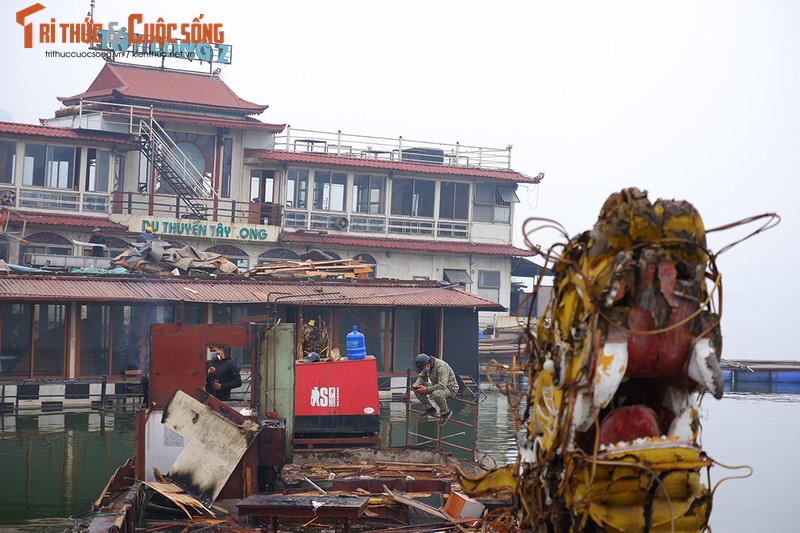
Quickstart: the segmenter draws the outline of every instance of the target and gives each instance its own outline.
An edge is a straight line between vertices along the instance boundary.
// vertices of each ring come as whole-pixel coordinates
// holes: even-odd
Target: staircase
[[[479,384],[470,376],[465,374],[463,375],[457,375],[457,381],[459,384],[459,395],[472,401],[479,403],[482,397],[485,396],[485,392],[481,389]]]
[[[148,121],[140,120],[134,135],[140,151],[153,166],[159,176],[167,182],[188,209],[194,219],[207,219],[207,205],[200,200],[213,198],[216,194],[212,186],[181,150],[155,120]]]

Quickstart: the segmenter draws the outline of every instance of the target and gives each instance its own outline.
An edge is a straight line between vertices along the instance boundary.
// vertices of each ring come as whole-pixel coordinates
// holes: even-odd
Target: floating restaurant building
[[[239,98],[217,75],[108,62],[84,93],[58,98],[64,106],[39,125],[0,122],[0,200],[4,205],[0,254],[7,263],[47,269],[105,267],[150,227],[156,236],[171,243],[222,254],[242,271],[272,261],[358,259],[372,266],[374,280],[313,288],[300,282],[220,281],[41,275],[3,277],[0,310],[0,381],[91,379],[106,376],[112,381],[132,380],[147,368],[149,324],[174,321],[189,324],[227,323],[242,316],[263,315],[268,300],[281,320],[317,317],[329,327],[332,346],[344,345],[344,335],[356,324],[367,336],[381,376],[404,376],[413,355],[421,351],[443,355],[459,373],[476,377],[478,312],[508,313],[512,297],[511,279],[515,265],[534,252],[512,246],[514,212],[518,186],[536,184],[542,179],[511,170],[511,146],[499,149],[297,129],[256,119],[268,107]],[[92,257],[85,242],[94,228],[102,229],[106,239],[105,257]],[[7,400],[16,391],[4,388]],[[337,296],[320,297],[318,290]]]

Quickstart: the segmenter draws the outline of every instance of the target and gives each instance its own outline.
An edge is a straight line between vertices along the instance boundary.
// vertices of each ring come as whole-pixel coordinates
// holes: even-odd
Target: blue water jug
[[[366,355],[365,342],[365,336],[357,330],[357,326],[353,325],[353,331],[346,336],[346,344],[347,358],[350,360],[364,359]]]

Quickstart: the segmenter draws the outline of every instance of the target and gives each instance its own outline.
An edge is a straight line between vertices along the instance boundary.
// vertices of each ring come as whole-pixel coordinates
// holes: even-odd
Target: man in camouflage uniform
[[[459,388],[454,371],[447,363],[440,359],[420,353],[415,359],[415,363],[418,373],[418,377],[412,388],[417,398],[426,409],[419,417],[434,417],[438,410],[432,406],[431,399],[438,406],[439,418],[439,423],[443,425],[448,421],[452,414],[448,407],[446,398],[455,396]]]

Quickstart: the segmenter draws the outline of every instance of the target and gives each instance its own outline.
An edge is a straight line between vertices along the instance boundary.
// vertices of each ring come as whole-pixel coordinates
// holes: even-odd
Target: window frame
[[[478,270],[478,296],[499,303],[500,297],[500,292],[502,284],[502,274],[500,270]],[[497,276],[497,281],[496,285],[487,282],[486,278],[489,273]]]
[[[364,173],[359,173],[354,175],[352,190],[352,213],[371,215],[384,215],[386,212],[386,184],[388,179],[388,175]],[[378,199],[373,201],[372,197],[373,191],[378,191]],[[366,179],[366,188],[360,182]],[[366,192],[365,202],[362,198]],[[374,206],[377,210],[372,210]]]
[[[408,216],[418,218],[425,218],[432,219],[436,210],[436,181],[434,180],[400,176],[392,178],[392,188],[390,212],[391,216]],[[400,203],[401,197],[397,195],[396,187],[400,187],[402,183],[404,187],[410,184],[410,190],[408,195],[403,194],[402,203]],[[424,192],[430,195],[429,201],[427,205],[429,209],[429,214],[421,213],[426,205],[423,201],[424,197]],[[423,184],[426,189],[430,187],[429,191],[421,191]]]
[[[330,170],[315,170],[313,178],[312,201],[312,211],[338,212],[342,213],[346,212],[347,206],[347,188],[348,176],[346,172]],[[341,184],[341,204],[337,205],[338,208],[332,207],[332,200],[334,196],[334,187],[338,187]],[[327,207],[324,205],[326,198],[328,203]],[[341,181],[341,183],[334,182],[334,180]]]

